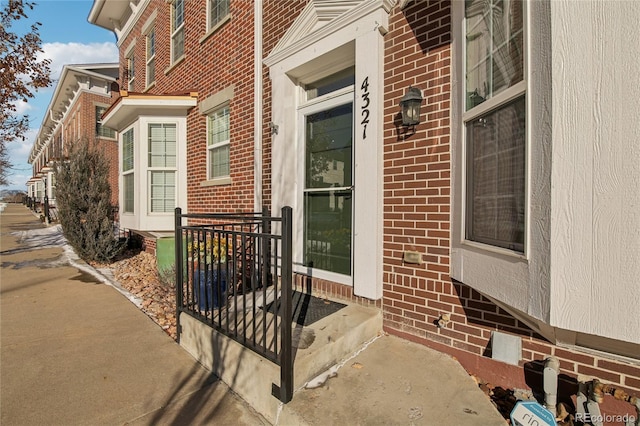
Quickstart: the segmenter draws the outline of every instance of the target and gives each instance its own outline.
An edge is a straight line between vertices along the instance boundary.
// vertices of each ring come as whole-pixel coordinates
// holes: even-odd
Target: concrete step
[[[298,343],[297,347],[294,351],[294,389],[300,388],[307,382],[336,364],[343,358],[357,350],[361,345],[375,337],[382,329],[382,318],[381,311],[376,308],[369,308],[357,305],[348,305],[339,311],[324,318],[306,327],[294,326],[294,346]],[[304,348],[311,340],[311,344]]]
[[[280,372],[279,367],[236,342],[217,332],[207,325],[186,314],[182,314],[180,318],[182,329],[180,344],[205,367],[222,379],[233,390],[269,421],[275,422],[281,402],[272,395],[272,384],[280,385]],[[307,326],[293,324],[294,362],[294,390],[301,388],[309,381],[357,350],[366,342],[374,338],[382,329],[382,315],[379,309],[353,305],[349,305]]]

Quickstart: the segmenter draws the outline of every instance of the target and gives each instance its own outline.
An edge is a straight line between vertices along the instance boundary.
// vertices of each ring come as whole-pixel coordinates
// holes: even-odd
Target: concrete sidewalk
[[[279,418],[279,424],[336,425],[430,425],[439,426],[470,425],[495,426],[506,425],[505,421],[477,385],[456,360],[447,355],[394,336],[382,335],[352,357],[341,362],[336,376],[328,379],[321,387],[296,391],[292,401],[283,408]]]
[[[20,232],[42,228],[42,224],[22,205],[8,205],[0,215],[1,254],[0,299],[0,423],[4,425],[26,425],[217,424],[267,424],[264,420],[184,351],[153,322],[111,286],[99,284],[93,277],[65,264],[63,250],[59,247],[28,247],[20,242]]]
[[[23,205],[9,205],[0,215],[0,304],[0,395],[1,425],[120,425],[124,424],[157,425],[259,425],[269,423],[197,362],[112,286],[99,284],[93,276],[68,265],[59,240],[43,237],[44,246],[19,240],[23,231],[44,227]],[[396,337],[382,335],[337,365],[337,374],[315,389],[297,389],[290,403],[280,407],[277,423],[281,425],[504,425],[505,421],[457,361],[446,355]]]

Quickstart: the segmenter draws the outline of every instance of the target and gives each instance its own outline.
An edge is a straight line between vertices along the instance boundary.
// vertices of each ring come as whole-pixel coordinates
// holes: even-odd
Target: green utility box
[[[161,275],[169,270],[174,270],[175,260],[175,237],[164,237],[162,238],[158,238],[156,242],[156,258],[158,271],[160,275]]]

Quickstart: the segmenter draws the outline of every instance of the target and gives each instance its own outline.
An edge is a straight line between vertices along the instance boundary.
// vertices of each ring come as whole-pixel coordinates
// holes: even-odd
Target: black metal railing
[[[281,370],[281,386],[273,384],[273,395],[285,403],[291,400],[293,392],[292,323],[292,209],[284,206],[281,217],[272,217],[267,213],[205,214],[183,214],[180,208],[175,209],[176,291],[178,341],[181,333],[179,318],[181,313],[186,313],[279,366]]]
[[[45,195],[44,198],[43,204],[43,208],[44,222],[48,224],[49,222],[50,224],[50,204],[49,199],[47,195]]]

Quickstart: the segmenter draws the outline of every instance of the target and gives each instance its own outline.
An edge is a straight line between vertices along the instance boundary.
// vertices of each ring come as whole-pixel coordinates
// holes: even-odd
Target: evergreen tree
[[[69,156],[69,160],[56,165],[55,169],[56,177],[56,200],[58,213],[65,237],[78,255],[86,261],[108,262],[124,250],[124,244],[115,238],[112,212],[112,206],[110,205],[111,191],[108,179],[109,165],[108,161],[102,152],[91,145],[85,138],[71,145]]]

